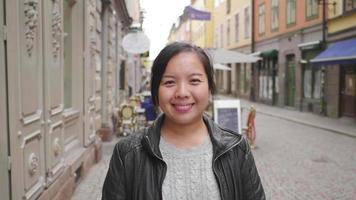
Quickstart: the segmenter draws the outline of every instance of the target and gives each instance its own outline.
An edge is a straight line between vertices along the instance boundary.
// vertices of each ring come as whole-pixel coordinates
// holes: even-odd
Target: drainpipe
[[[254,13],[255,1],[253,0],[251,0],[251,52],[253,53],[255,50],[255,17]],[[252,63],[251,72],[251,78],[252,78],[250,90],[250,100],[255,101],[255,82],[256,84],[255,77],[255,73],[256,63]]]
[[[322,50],[325,50],[326,48],[326,38],[327,26],[326,11],[326,7],[327,3],[326,0],[319,0],[319,4],[320,2],[322,5],[322,42],[321,46]],[[321,81],[321,89],[322,93],[321,104],[321,114],[326,116],[327,114],[326,107],[326,103],[325,94],[326,94],[325,90],[325,86],[326,70],[324,66],[322,66],[321,69],[322,78]]]

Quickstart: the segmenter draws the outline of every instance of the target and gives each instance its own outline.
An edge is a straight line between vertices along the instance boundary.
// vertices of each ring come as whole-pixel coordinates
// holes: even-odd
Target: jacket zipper
[[[242,141],[242,139],[238,141],[230,147],[218,155],[213,161],[213,171],[214,173],[219,186],[221,196],[221,200],[223,200],[223,196],[222,193],[223,195],[222,187],[221,183],[218,177],[219,177],[216,170],[215,165],[216,162],[218,158],[224,154],[229,151],[236,146]]]
[[[160,197],[161,200],[163,199],[162,194],[162,189],[163,181],[165,177],[166,173],[166,167],[167,169],[165,161],[162,159],[151,149],[152,154],[164,164],[166,166],[163,169],[163,173],[162,177],[160,181],[159,187]],[[145,136],[145,138],[146,138],[148,142],[150,147],[152,147],[152,146],[148,137],[149,136]]]

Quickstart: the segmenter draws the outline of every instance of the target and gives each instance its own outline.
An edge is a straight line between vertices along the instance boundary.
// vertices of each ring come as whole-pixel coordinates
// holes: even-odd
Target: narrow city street
[[[275,200],[298,199],[328,200],[335,199],[351,200],[356,198],[356,138],[352,138],[316,128],[261,114],[256,116],[258,148],[254,150],[254,155],[264,186],[267,198]]]
[[[356,136],[340,134],[339,132],[343,132],[347,133],[347,128],[353,131],[355,127],[339,120],[331,120],[327,118],[321,118],[313,114],[260,105],[261,106],[257,106],[256,126],[257,132],[257,148],[253,150],[258,169],[265,189],[267,199],[276,200],[307,200],[311,199],[316,200],[332,200],[337,199],[348,200],[352,200],[356,199]],[[103,144],[103,159],[91,169],[87,177],[80,183],[75,192],[72,200],[79,200],[84,199],[89,200],[100,199],[102,184],[104,180],[111,152],[114,145],[117,140]],[[247,108],[253,103],[246,101],[242,101],[243,113],[243,125],[247,117],[248,112]],[[337,124],[344,129],[336,132],[332,132],[332,127],[338,128]],[[315,124],[315,126],[307,125],[307,123]],[[323,119],[325,123],[323,127]]]

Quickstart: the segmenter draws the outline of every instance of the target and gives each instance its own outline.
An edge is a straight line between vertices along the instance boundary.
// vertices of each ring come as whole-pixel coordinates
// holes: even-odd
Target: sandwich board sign
[[[240,100],[236,99],[227,99],[225,100],[214,100],[214,121],[219,124],[222,128],[226,128],[242,134],[241,121],[241,113]]]

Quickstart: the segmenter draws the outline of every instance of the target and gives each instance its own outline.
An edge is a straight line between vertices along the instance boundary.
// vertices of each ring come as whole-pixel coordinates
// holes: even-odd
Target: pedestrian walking
[[[251,106],[250,109],[250,111],[248,115],[247,124],[246,136],[248,140],[248,142],[251,148],[254,149],[256,148],[256,142],[255,144],[256,136],[256,131],[255,122],[256,110],[254,106]]]
[[[194,200],[198,199],[211,200],[223,199],[228,200],[248,200],[265,199],[265,194],[248,142],[241,134],[221,128],[205,115],[204,112],[215,89],[214,74],[210,58],[202,48],[186,43],[175,42],[166,46],[159,54],[153,62],[151,77],[151,92],[154,105],[160,107],[162,113],[148,129],[142,134],[134,134],[119,141],[114,150],[103,187],[102,200],[117,199],[156,199],[173,200],[177,199]]]

